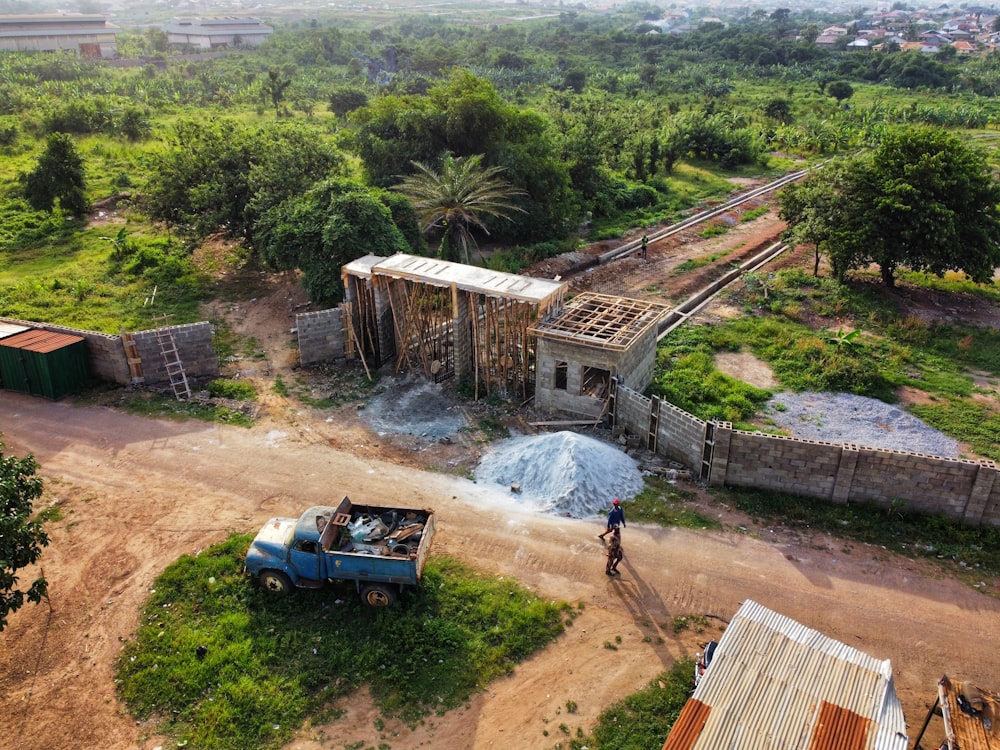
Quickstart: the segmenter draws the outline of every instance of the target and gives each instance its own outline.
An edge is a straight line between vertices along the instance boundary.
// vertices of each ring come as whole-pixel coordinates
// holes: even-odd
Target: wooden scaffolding
[[[477,399],[481,393],[528,398],[534,387],[535,338],[530,329],[544,318],[561,311],[565,285],[561,282],[527,277],[431,258],[399,254],[388,258],[367,256],[344,266],[344,279],[352,317],[351,334],[358,347],[370,352],[377,342],[390,340],[395,349],[395,371],[417,370],[438,381],[455,376],[473,381]],[[387,336],[380,313],[391,312],[392,334]],[[383,362],[390,357],[382,350]]]

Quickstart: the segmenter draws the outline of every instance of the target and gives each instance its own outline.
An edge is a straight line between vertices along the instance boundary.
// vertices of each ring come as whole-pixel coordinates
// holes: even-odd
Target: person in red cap
[[[606,535],[621,526],[623,528],[626,526],[624,512],[619,499],[614,498],[612,508],[608,515],[606,529],[605,531],[597,536],[603,540]]]

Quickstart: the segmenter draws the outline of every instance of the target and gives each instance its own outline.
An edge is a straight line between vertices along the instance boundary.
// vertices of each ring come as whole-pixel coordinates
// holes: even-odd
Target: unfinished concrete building
[[[537,336],[537,378],[534,401],[539,408],[599,419],[606,407],[612,378],[618,375],[628,387],[641,392],[651,383],[655,364],[658,322],[672,309],[665,305],[641,300],[587,292],[569,301],[560,315],[540,322],[531,332]]]
[[[522,398],[530,397],[535,387],[535,340],[531,327],[561,312],[565,284],[522,276],[431,258],[399,254],[390,257],[366,256],[343,266],[346,316],[349,320],[348,357],[359,357],[368,369],[393,361],[396,372],[417,370],[439,382],[453,375],[474,382],[477,396],[492,394]]]

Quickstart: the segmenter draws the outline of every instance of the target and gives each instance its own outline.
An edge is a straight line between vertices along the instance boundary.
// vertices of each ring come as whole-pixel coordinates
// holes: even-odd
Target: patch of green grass
[[[349,585],[315,591],[303,590],[281,599],[252,585],[242,574],[242,561],[251,536],[238,534],[196,556],[186,556],[169,566],[154,584],[135,639],[126,643],[116,668],[119,694],[137,717],[154,719],[158,730],[183,743],[201,748],[276,748],[288,742],[297,728],[335,699],[368,684],[385,714],[414,723],[432,711],[444,711],[462,704],[469,695],[555,639],[575,612],[567,604],[540,600],[510,580],[481,576],[454,560],[434,556],[428,561],[421,590],[406,591],[394,606],[379,611],[365,608]],[[207,649],[202,660],[196,655],[199,645]]]
[[[273,391],[283,397],[289,397],[289,391],[288,387],[280,373],[276,374],[273,386]]]
[[[722,223],[714,223],[716,224],[711,224],[704,229],[697,233],[699,237],[705,239],[709,239],[717,236],[721,236],[727,234],[731,228],[728,224]]]
[[[736,343],[718,342],[708,328],[688,325],[675,330],[659,346],[657,352],[658,366],[650,389],[652,393],[702,419],[727,421],[740,425],[759,411],[772,395],[770,391],[752,386],[717,370],[713,362],[714,350],[728,349]]]
[[[487,441],[500,440],[510,436],[509,429],[499,420],[494,417],[486,416],[479,420],[478,426],[479,430],[483,435]]]
[[[212,397],[239,400],[254,400],[257,396],[256,391],[252,383],[245,380],[234,380],[223,378],[211,380],[208,386],[209,393]]]
[[[77,397],[77,402],[81,404],[95,404],[122,409],[129,413],[150,418],[163,418],[177,420],[196,419],[201,421],[222,423],[245,427],[253,426],[254,422],[253,417],[240,410],[214,403],[194,400],[179,400],[171,395],[149,391],[120,389],[105,390],[93,389]]]
[[[580,739],[571,739],[569,747],[578,750],[585,748],[615,748],[621,750],[644,750],[661,747],[692,691],[693,659],[685,658],[675,662],[671,669],[654,678],[644,689],[629,695],[600,714],[597,725],[591,735]]]
[[[59,502],[54,502],[43,509],[38,513],[36,521],[37,520],[43,523],[52,523],[60,521],[65,517],[63,510]]]
[[[969,445],[977,454],[1000,462],[1000,414],[985,404],[967,399],[955,399],[943,402],[912,405],[908,410],[913,414],[931,426],[951,435],[961,436],[961,440]]]
[[[740,217],[740,223],[747,223],[768,213],[770,209],[767,205],[763,205],[743,212]]]
[[[318,410],[335,408],[349,402],[365,402],[371,397],[378,382],[377,371],[371,379],[360,366],[351,367],[323,365],[310,369],[307,376],[297,377],[292,385],[288,387],[288,395],[296,399],[305,405]]]
[[[907,511],[899,502],[887,509],[867,504],[834,505],[820,500],[771,491],[725,488],[715,492],[717,497],[754,518],[767,523],[778,523],[789,528],[806,528],[834,535],[840,538],[871,544],[908,557],[940,560],[962,579],[978,582],[982,577],[1000,575],[1000,527],[970,527],[944,516],[926,516]]]
[[[674,268],[671,274],[673,276],[678,276],[706,266],[730,254],[731,250],[725,250],[700,257],[687,259]]]
[[[684,505],[693,496],[692,492],[680,489],[663,478],[651,476],[646,478],[644,489],[632,500],[628,503],[628,520],[639,523],[650,523],[665,527],[672,527],[698,529],[718,529],[722,526],[717,520],[692,510]]]

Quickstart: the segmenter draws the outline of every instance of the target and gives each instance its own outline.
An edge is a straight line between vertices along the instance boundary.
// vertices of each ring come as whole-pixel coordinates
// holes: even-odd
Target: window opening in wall
[[[567,390],[567,380],[568,362],[555,362],[555,370],[554,389],[563,390]]]
[[[608,392],[611,375],[611,371],[593,367],[584,367],[583,374],[581,392],[582,394],[598,398],[604,398]]]

